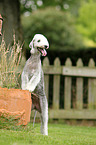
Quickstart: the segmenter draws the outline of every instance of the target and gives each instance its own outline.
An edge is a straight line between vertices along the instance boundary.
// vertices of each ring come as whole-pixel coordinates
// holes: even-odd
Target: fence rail
[[[49,118],[56,119],[54,118],[61,119],[96,119],[96,70],[95,63],[93,59],[90,59],[89,62],[88,66],[83,66],[83,63],[81,59],[78,59],[76,65],[77,66],[72,66],[72,62],[71,62],[70,58],[67,58],[65,65],[61,66],[59,58],[56,58],[54,62],[54,65],[50,65],[48,58],[46,57],[43,62],[43,69],[45,77],[45,90],[48,101],[50,100],[50,98],[49,91],[50,93],[49,86],[52,85],[53,85],[52,96],[52,103],[51,108],[49,105]],[[63,100],[64,106],[61,110],[60,107],[60,97],[61,99],[60,93],[60,88],[63,87],[63,88],[61,91],[63,90],[64,91],[62,100]],[[75,76],[75,93],[74,98],[72,93],[73,91],[73,79]],[[86,82],[87,93],[84,96],[84,82]],[[63,77],[64,81],[64,85],[62,86],[61,81]],[[53,82],[49,79],[52,74],[53,78]],[[84,107],[84,100],[85,98],[86,106],[88,107]],[[87,81],[84,81],[84,78],[87,78]],[[72,103],[75,104],[72,108]],[[61,76],[64,76],[62,77],[61,79]]]

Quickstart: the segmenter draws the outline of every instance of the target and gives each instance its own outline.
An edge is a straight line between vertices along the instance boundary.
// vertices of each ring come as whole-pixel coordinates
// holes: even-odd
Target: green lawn
[[[35,126],[33,129],[33,124],[29,124],[25,129],[12,129],[8,130],[4,129],[0,129],[0,145],[34,145],[96,145],[96,128],[94,127],[72,126],[60,124],[49,124],[49,134],[48,136],[44,136],[40,134],[40,124],[35,124]]]

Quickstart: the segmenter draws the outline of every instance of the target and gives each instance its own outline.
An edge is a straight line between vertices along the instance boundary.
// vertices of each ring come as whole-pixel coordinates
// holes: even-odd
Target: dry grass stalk
[[[13,88],[17,88],[19,85],[18,80],[18,76],[20,76],[20,70],[18,73],[18,68],[20,64],[21,59],[21,55],[22,47],[19,42],[17,44],[15,38],[15,33],[13,36],[13,46],[11,46],[9,45],[6,49],[6,45],[3,37],[2,40],[0,47],[0,86],[2,87]]]

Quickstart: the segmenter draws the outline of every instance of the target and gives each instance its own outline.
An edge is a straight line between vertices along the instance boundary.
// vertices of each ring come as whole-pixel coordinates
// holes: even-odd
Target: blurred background
[[[23,43],[24,43],[23,47],[23,51],[26,58],[27,60],[30,55],[29,43],[32,39],[33,37],[36,33],[40,33],[46,36],[47,37],[50,44],[50,47],[48,51],[48,56],[51,64],[52,64],[54,59],[58,56],[61,60],[61,64],[64,64],[66,58],[69,57],[71,58],[73,65],[75,65],[75,63],[79,57],[83,60],[84,64],[87,65],[89,59],[92,57],[96,60],[96,50],[95,52],[96,46],[96,1],[94,0],[46,0],[13,0],[0,0],[0,12],[4,20],[3,23],[3,30],[2,30],[6,44],[7,45],[12,44],[13,42],[13,35],[15,32],[16,38],[16,40],[20,40],[22,44]],[[1,40],[3,38],[0,38],[0,42]]]

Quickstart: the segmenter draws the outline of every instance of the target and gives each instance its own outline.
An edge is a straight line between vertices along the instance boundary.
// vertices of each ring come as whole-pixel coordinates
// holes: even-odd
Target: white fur
[[[38,53],[38,50],[36,49],[37,47],[41,47],[44,48],[44,45],[48,46],[49,49],[49,43],[48,43],[48,40],[46,39],[47,38],[42,35],[42,34],[36,34],[33,38],[29,45],[30,48],[31,48],[31,51],[30,51],[31,54],[35,54],[35,53]],[[47,53],[46,50],[44,49],[45,52]],[[40,40],[40,42],[37,41]],[[34,44],[34,46],[33,45]],[[35,49],[34,49],[35,48]]]
[[[48,135],[48,105],[47,100],[45,95],[44,86],[44,79],[43,72],[41,66],[41,64],[40,55],[45,56],[46,56],[47,53],[46,50],[47,49],[49,48],[49,44],[47,40],[44,36],[40,34],[36,34],[33,38],[34,39],[30,42],[29,46],[31,49],[30,54],[31,52],[31,55],[29,59],[27,61],[23,70],[21,77],[21,86],[23,90],[29,90],[30,92],[34,92],[33,91],[38,95],[40,99],[41,115],[41,133],[45,135]],[[39,49],[38,51],[38,47],[43,49]]]

